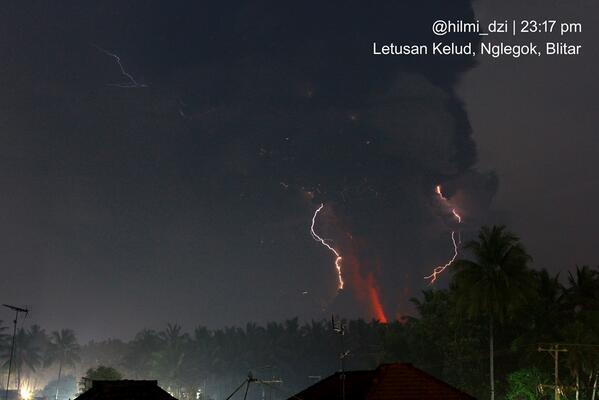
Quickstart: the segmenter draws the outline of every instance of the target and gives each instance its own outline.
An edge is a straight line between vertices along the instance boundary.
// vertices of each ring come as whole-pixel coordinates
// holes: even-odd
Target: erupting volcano
[[[324,203],[321,203],[314,213],[311,222],[310,229],[310,233],[313,239],[321,244],[329,250],[335,257],[334,263],[337,274],[337,290],[338,292],[345,288],[344,273],[346,274],[350,289],[358,303],[364,306],[368,315],[382,323],[387,323],[388,321],[384,310],[379,288],[374,273],[379,269],[377,265],[371,265],[369,260],[361,260],[359,255],[360,251],[360,245],[358,240],[354,240],[350,234],[346,235],[352,239],[338,245],[344,248],[345,257],[342,257],[338,246],[334,247],[330,244],[330,240],[322,238],[316,231],[315,227],[318,216],[324,208]],[[345,265],[346,271],[342,270],[342,261]]]

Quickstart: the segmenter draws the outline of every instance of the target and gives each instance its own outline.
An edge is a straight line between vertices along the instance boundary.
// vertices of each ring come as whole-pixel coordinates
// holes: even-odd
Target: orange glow
[[[357,254],[361,245],[360,240],[356,240],[345,257],[346,271],[350,285],[349,285],[357,300],[367,308],[365,310],[368,314],[368,318],[375,319],[382,323],[388,322],[382,303],[381,294],[375,276],[375,271],[378,270],[375,262],[371,265],[366,266],[359,261]],[[365,272],[366,267],[368,267],[369,272]]]
[[[363,311],[369,318],[377,320],[382,323],[387,323],[388,319],[383,306],[380,288],[377,283],[376,274],[380,272],[378,260],[369,257],[368,260],[360,260],[361,250],[366,246],[362,239],[353,236],[349,230],[344,226],[342,221],[336,218],[330,207],[327,212],[327,222],[335,225],[336,231],[344,233],[334,247],[330,240],[322,238],[317,232],[316,225],[319,215],[324,209],[324,204],[320,204],[314,213],[310,230],[313,239],[328,249],[335,257],[335,267],[338,278],[337,292],[345,288],[350,290],[359,304],[364,307]],[[339,248],[343,248],[343,257],[340,253]]]
[[[331,246],[322,238],[316,233],[314,228],[317,216],[324,207],[324,203],[321,203],[320,207],[316,210],[313,216],[310,231],[313,238],[331,251],[336,257],[334,264],[337,272],[338,280],[338,290],[342,290],[344,287],[344,281],[342,275],[342,258],[340,254],[336,249]]]
[[[442,192],[441,185],[437,185],[435,189],[435,191],[439,196],[442,200],[447,201],[447,199],[443,196]]]
[[[375,317],[379,322],[383,323],[387,323],[388,321],[382,306],[377,288],[373,284],[369,288],[369,293],[370,301],[373,313]],[[369,276],[372,278],[372,275]]]

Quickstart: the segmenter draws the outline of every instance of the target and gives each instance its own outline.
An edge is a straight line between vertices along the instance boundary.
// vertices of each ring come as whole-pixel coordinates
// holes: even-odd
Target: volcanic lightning
[[[458,247],[459,241],[456,241],[456,230],[452,230],[451,234],[451,238],[454,250],[454,253],[451,259],[445,264],[434,268],[433,272],[429,276],[425,276],[425,279],[430,279],[430,284],[434,283],[439,275],[447,268],[454,263],[457,257],[459,252]],[[450,206],[449,200],[443,195],[441,185],[437,185],[435,188],[435,192],[443,202]],[[451,211],[456,220],[457,220],[458,224],[462,224],[462,218],[460,214],[452,207]]]
[[[447,201],[447,198],[444,197],[442,193],[441,185],[437,185],[435,188],[435,191],[443,201]]]
[[[461,224],[461,216],[456,212],[455,207],[453,210],[452,208],[452,213],[456,218],[459,224],[460,222]]]
[[[144,88],[148,86],[143,83],[138,83],[132,75],[125,70],[118,55],[110,52],[97,45],[93,44],[96,49],[110,57],[114,58],[120,70],[122,75],[128,79],[129,83],[115,84],[107,84],[111,86],[123,88]]]
[[[454,253],[452,257],[446,264],[436,267],[433,271],[431,275],[425,277],[425,279],[430,279],[430,284],[434,283],[436,280],[439,274],[440,274],[454,262],[458,255],[458,245],[455,239],[455,236],[456,232],[452,230],[451,237],[454,249]]]
[[[322,238],[317,234],[314,228],[315,226],[317,216],[324,207],[324,203],[321,204],[314,213],[310,229],[311,234],[313,238],[331,251],[336,257],[335,262],[335,267],[337,272],[338,280],[338,290],[342,290],[344,287],[344,283],[342,275],[342,268],[341,266],[342,262],[342,258],[340,254],[336,249],[331,246]]]

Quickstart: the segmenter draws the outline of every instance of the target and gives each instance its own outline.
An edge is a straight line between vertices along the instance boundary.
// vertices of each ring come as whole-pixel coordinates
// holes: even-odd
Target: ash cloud
[[[217,4],[145,2],[62,3],[58,5],[11,5],[0,47],[8,54],[2,99],[5,134],[3,183],[17,182],[24,190],[15,192],[16,200],[4,202],[9,227],[27,215],[20,239],[5,230],[17,250],[38,243],[30,253],[37,263],[34,271],[15,249],[4,258],[31,272],[39,289],[33,297],[42,315],[58,308],[51,317],[57,325],[70,320],[90,335],[101,328],[78,308],[94,309],[121,327],[109,334],[131,333],[140,326],[171,318],[185,323],[230,324],[250,319],[261,321],[297,314],[317,318],[335,280],[327,256],[308,235],[312,210],[322,201],[332,208],[334,217],[324,221],[326,234],[359,261],[363,282],[376,275],[384,307],[391,317],[405,300],[401,293],[415,293],[424,283],[422,276],[449,254],[447,221],[434,201],[435,184],[447,184],[447,192],[471,212],[471,226],[484,219],[496,188],[495,178],[475,172],[476,153],[466,112],[453,87],[465,71],[475,66],[472,59],[456,57],[378,58],[369,54],[373,41],[431,42],[430,24],[436,17],[465,19],[474,18],[470,1],[432,1],[422,2],[315,2],[238,1]],[[88,44],[93,42],[120,56],[128,72],[150,87],[131,90],[106,86],[120,76],[113,62]],[[345,314],[366,309],[350,289],[330,307]],[[115,315],[106,310],[122,303],[122,297],[130,299],[123,310]],[[179,311],[199,302],[193,313]],[[128,321],[128,313],[139,314],[138,321]],[[9,281],[22,283],[22,278],[13,273]],[[72,305],[71,297],[81,297],[80,305]],[[300,194],[313,192],[310,202]],[[29,207],[15,205],[22,200],[29,202]],[[346,237],[353,234],[359,247]]]

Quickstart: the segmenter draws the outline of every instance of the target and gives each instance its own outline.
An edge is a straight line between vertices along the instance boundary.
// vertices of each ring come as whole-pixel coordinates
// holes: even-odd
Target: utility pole
[[[10,379],[12,367],[12,362],[14,354],[15,348],[15,343],[17,326],[18,316],[21,311],[26,314],[28,313],[28,309],[21,308],[6,304],[2,305],[14,311],[15,311],[15,318],[13,322],[14,324],[13,334],[9,362],[9,367],[7,380],[7,384],[5,394],[5,400],[8,400],[9,387],[10,383]]]
[[[559,344],[555,344],[549,348],[545,348],[539,347],[538,350],[540,352],[547,352],[554,357],[554,385],[543,385],[541,386],[553,387],[555,395],[555,400],[560,400],[561,391],[559,383],[559,352],[567,352],[568,350],[563,348],[559,349]]]

